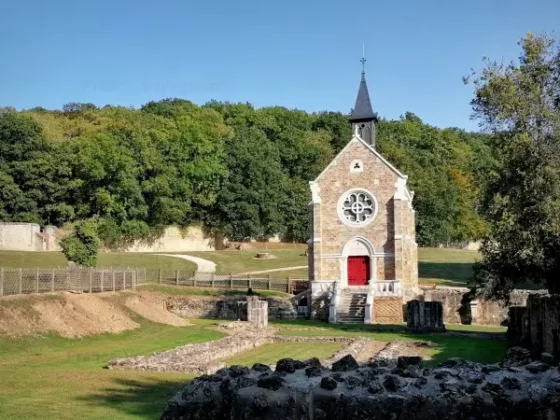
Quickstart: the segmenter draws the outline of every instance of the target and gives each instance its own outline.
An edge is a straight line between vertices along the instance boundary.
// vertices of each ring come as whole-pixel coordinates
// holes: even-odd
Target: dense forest
[[[234,240],[249,238],[263,239],[276,234],[289,241],[308,240],[310,194],[308,185],[351,138],[350,127],[346,116],[335,112],[310,113],[278,107],[255,109],[251,104],[210,102],[200,107],[183,99],[167,99],[146,104],[139,109],[111,106],[99,108],[91,104],[69,103],[60,110],[32,109],[19,112],[9,108],[0,108],[0,220],[60,225],[94,220],[99,238],[105,245],[117,247],[135,239],[158,236],[166,225],[187,226],[200,223],[208,232],[221,233]],[[478,239],[486,232],[487,226],[477,212],[480,190],[496,163],[486,135],[451,128],[442,130],[425,124],[415,114],[407,113],[397,121],[381,120],[378,127],[378,148],[384,156],[409,177],[410,188],[414,190],[417,219],[417,242],[421,245],[461,242]]]

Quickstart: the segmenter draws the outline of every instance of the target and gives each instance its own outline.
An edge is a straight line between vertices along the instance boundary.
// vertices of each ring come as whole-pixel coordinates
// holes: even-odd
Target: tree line
[[[285,240],[303,242],[309,238],[309,181],[314,179],[351,138],[350,125],[345,115],[335,112],[310,113],[278,107],[255,108],[247,103],[210,102],[200,107],[184,99],[167,99],[148,103],[138,109],[77,103],[66,104],[61,110],[31,109],[18,112],[9,108],[0,109],[0,220],[60,226],[76,224],[80,233],[88,232],[91,242],[117,248],[137,239],[157,237],[167,225],[187,226],[199,223],[208,233],[221,234],[233,240],[262,239],[278,234]],[[421,245],[464,242],[482,237],[488,228],[478,211],[482,177],[496,162],[488,136],[454,128],[440,129],[426,124],[416,115],[408,112],[398,120],[380,119],[377,145],[384,156],[409,177],[410,186],[416,193],[414,203],[417,215],[417,242]]]

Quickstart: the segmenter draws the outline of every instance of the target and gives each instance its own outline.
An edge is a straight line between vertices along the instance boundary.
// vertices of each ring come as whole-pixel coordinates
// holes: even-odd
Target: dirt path
[[[197,264],[197,272],[205,272],[212,273],[216,272],[216,265],[214,262],[201,258],[193,256],[188,255],[176,254],[156,254],[158,255],[170,257],[179,258],[190,261]]]

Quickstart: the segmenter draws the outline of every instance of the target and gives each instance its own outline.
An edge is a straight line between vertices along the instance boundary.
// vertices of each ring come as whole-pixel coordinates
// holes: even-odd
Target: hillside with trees
[[[18,112],[10,108],[0,109],[0,220],[61,226],[90,220],[88,232],[95,226],[100,240],[107,246],[117,248],[136,239],[159,236],[166,225],[187,226],[200,223],[209,232],[222,234],[233,240],[250,238],[264,239],[278,233],[284,240],[302,242],[308,240],[310,194],[308,185],[352,137],[346,116],[333,112],[311,113],[279,107],[255,108],[249,104],[212,102],[199,106],[183,99],[168,99],[146,104],[139,109],[111,106],[99,108],[92,104],[71,103],[58,110],[32,109]],[[441,129],[427,125],[416,115],[407,112],[399,121],[381,119],[378,129],[378,147],[383,155],[407,175],[415,196],[419,245],[463,242],[480,238],[488,230],[478,211],[484,176],[495,163],[489,137],[452,128]]]

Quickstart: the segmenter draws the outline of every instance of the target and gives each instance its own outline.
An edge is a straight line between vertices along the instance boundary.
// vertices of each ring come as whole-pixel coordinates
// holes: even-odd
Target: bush
[[[62,251],[68,260],[82,266],[91,267],[96,265],[101,242],[97,233],[97,221],[89,219],[80,222],[76,225],[74,233],[61,241]]]

